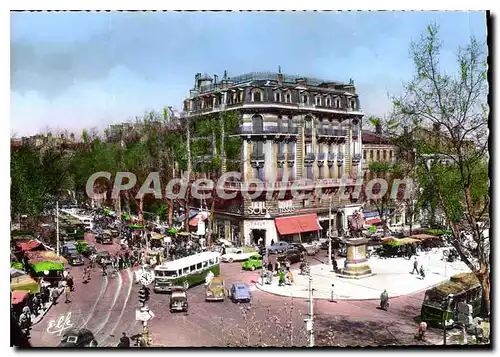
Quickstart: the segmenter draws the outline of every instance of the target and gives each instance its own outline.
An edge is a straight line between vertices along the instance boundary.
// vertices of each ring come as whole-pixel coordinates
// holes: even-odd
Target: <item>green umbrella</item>
[[[168,233],[174,234],[178,232],[178,230],[174,228],[170,228],[167,232]]]
[[[104,214],[106,215],[110,215],[111,211],[108,209],[104,209]]]
[[[122,216],[122,220],[123,219],[127,221],[130,221],[131,220],[130,216],[126,214],[122,214],[121,218]]]
[[[371,225],[368,230],[371,232],[376,232],[377,230],[376,226],[372,225]]]
[[[32,265],[34,271],[37,273],[45,271],[64,271],[64,265],[60,263],[45,261],[47,262],[43,262],[36,264]]]
[[[143,229],[144,227],[143,225],[133,224],[135,225],[130,225],[129,228],[132,229]]]

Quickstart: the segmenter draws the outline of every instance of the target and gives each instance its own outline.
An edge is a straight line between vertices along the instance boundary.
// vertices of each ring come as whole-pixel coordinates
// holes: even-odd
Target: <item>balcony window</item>
[[[262,94],[260,90],[254,90],[252,93],[252,101],[255,102],[261,102],[262,100]]]
[[[252,128],[254,133],[262,133],[263,131],[263,119],[261,115],[254,115],[252,118]]]
[[[307,179],[312,180],[314,179],[314,173],[313,168],[312,166],[308,166],[307,169]]]
[[[328,96],[325,100],[325,106],[330,107],[331,105],[331,98],[329,97]]]
[[[321,98],[320,96],[316,96],[315,99],[315,104],[317,105],[321,105]]]
[[[305,151],[306,155],[314,153],[313,152],[312,144],[311,143],[307,143],[305,146]]]
[[[308,104],[308,95],[302,95],[302,103],[307,104]]]
[[[278,145],[278,155],[284,155],[285,153],[285,144],[284,142],[280,142]]]
[[[324,175],[324,166],[320,166],[319,169],[319,179],[323,179],[325,178]]]
[[[340,108],[340,100],[338,97],[335,101],[335,108]]]
[[[312,129],[312,117],[308,116],[306,116],[305,119],[305,128],[310,129]]]
[[[292,102],[291,99],[291,95],[290,93],[286,93],[285,97],[285,101],[286,103],[290,103]]]
[[[275,102],[281,102],[281,93],[277,92],[274,93],[274,98]]]

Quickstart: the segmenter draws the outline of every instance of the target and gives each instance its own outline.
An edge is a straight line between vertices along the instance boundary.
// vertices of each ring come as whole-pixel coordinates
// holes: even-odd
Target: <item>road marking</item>
[[[117,289],[110,308],[109,307],[108,313],[104,321],[100,326],[94,333],[94,336],[97,336],[102,329],[104,328],[108,321],[111,315],[113,309],[120,294],[122,286],[123,281],[122,277],[120,272],[120,274],[118,274],[119,281]]]
[[[99,295],[94,304],[87,318],[84,322],[80,327],[80,328],[84,328],[88,323],[93,315],[97,306],[97,305],[102,298],[106,289],[108,282],[108,277],[106,276],[104,276],[103,282],[101,285],[101,289]]]
[[[101,345],[107,341],[114,332],[120,323],[126,308],[128,301],[130,297],[133,283],[132,284],[132,279],[133,277],[131,272],[129,268],[126,270],[129,278],[129,285],[126,298],[122,308],[119,316],[115,324],[111,330],[108,335],[109,336],[105,338],[98,344]]]

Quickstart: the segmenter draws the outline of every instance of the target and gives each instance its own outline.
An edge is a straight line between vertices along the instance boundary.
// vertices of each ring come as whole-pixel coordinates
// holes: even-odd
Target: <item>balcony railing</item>
[[[316,158],[316,154],[312,153],[306,153],[305,158],[306,161],[314,161]]]
[[[359,162],[361,159],[361,154],[357,153],[355,153],[352,158],[353,161]]]
[[[258,161],[264,161],[265,159],[265,154],[261,153],[252,153],[251,156],[251,160]]]
[[[278,153],[277,158],[278,161],[284,161],[285,159],[285,154],[283,153]]]
[[[309,136],[313,135],[312,134],[312,128],[306,128],[308,127],[304,128],[304,135]]]
[[[328,153],[328,161],[334,161],[336,156],[336,154],[334,153]]]
[[[235,189],[239,190],[244,189],[255,189],[261,187],[265,190],[284,188],[292,188],[290,187],[305,188],[303,187],[313,188],[317,186],[350,186],[355,184],[357,180],[351,179],[320,179],[316,180],[302,180],[282,182],[262,182],[258,186],[254,183],[247,183],[239,181],[225,181],[223,187],[226,188]]]
[[[287,161],[294,161],[295,159],[295,154],[293,153],[287,153],[286,158],[287,156]]]
[[[347,130],[342,129],[322,128],[318,128],[317,131],[317,135],[320,136],[326,136],[343,137],[347,136]]]
[[[326,154],[324,153],[319,153],[317,156],[317,157],[320,162],[321,159],[321,161],[325,160]]]
[[[284,127],[279,127],[273,126],[271,127],[240,127],[235,130],[235,134],[252,135],[278,134],[293,135],[298,135],[298,128],[294,127],[290,128]]]
[[[337,156],[337,161],[343,161],[344,159],[344,153],[338,153]]]

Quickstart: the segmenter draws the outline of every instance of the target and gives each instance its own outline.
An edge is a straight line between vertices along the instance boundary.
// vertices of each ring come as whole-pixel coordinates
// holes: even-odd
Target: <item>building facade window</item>
[[[307,169],[307,179],[312,180],[314,179],[314,171],[312,166],[308,166]]]
[[[292,102],[291,99],[291,95],[288,91],[285,95],[285,101],[286,103],[290,103]]]
[[[277,127],[279,132],[281,132],[283,129],[283,120],[281,115],[280,114],[277,118]]]
[[[310,116],[306,116],[305,119],[305,128],[310,129],[312,129],[312,117]]]
[[[263,119],[261,115],[254,115],[252,118],[252,128],[254,133],[262,133],[263,131]]]
[[[340,104],[340,100],[341,99],[337,98],[335,100],[335,108],[339,108],[341,107]]]
[[[363,158],[365,161],[367,157],[367,153],[366,150],[363,150]]]
[[[308,104],[308,99],[309,99],[308,95],[304,94],[303,96],[302,94],[302,103],[307,104]]]
[[[316,96],[315,99],[315,104],[319,106],[321,105],[321,98],[320,96]]]
[[[274,95],[275,102],[281,102],[281,93],[279,92],[275,92]]]
[[[386,150],[384,150],[383,149],[382,154],[383,161],[386,161]]]
[[[376,150],[376,155],[375,160],[378,161],[380,160],[380,150]]]
[[[325,106],[330,107],[331,105],[331,99],[330,97],[326,97],[325,102]]]
[[[260,90],[256,89],[252,92],[252,101],[255,102],[261,102],[263,98],[262,97],[262,92]]]

